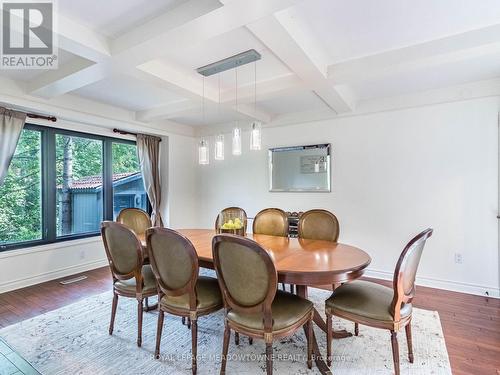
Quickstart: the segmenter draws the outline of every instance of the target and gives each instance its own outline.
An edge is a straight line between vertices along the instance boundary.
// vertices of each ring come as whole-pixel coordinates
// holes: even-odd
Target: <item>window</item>
[[[0,188],[0,245],[4,245],[18,242],[38,240],[42,238],[42,207],[41,184],[42,173],[41,152],[41,135],[40,131],[24,129],[22,133],[16,150],[3,185]]]
[[[56,220],[57,236],[65,236],[82,233],[90,233],[98,231],[103,217],[103,142],[99,140],[86,138],[63,134],[56,134]]]
[[[135,142],[26,124],[4,183],[0,188],[0,250],[10,249],[98,235],[101,221],[114,219],[122,208],[135,207],[146,210],[150,208],[140,172]]]
[[[125,208],[139,208],[143,210],[147,210],[147,198],[140,169],[136,146],[133,144],[128,144],[113,142],[112,146],[113,174],[113,216],[115,219],[120,211]]]

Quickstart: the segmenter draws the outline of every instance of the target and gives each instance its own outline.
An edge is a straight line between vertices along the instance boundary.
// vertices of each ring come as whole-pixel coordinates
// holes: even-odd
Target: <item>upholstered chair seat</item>
[[[156,294],[157,290],[156,280],[150,265],[145,265],[142,267],[143,285],[142,289],[144,293],[151,294]],[[123,293],[128,293],[135,294],[136,290],[136,278],[125,280],[117,280],[114,285],[117,290]]]
[[[273,332],[288,329],[302,320],[307,319],[307,316],[311,314],[313,307],[313,303],[298,296],[293,294],[281,291],[277,291],[271,306],[273,321],[272,328]],[[232,323],[244,328],[259,331],[264,331],[264,324],[261,313],[245,313],[234,310],[230,310],[227,315],[227,319]]]
[[[339,314],[378,321],[394,322],[394,317],[391,308],[394,296],[394,289],[366,281],[355,281],[343,285],[336,289],[333,296],[326,300],[326,309],[330,311],[332,315]],[[400,314],[403,319],[408,317],[412,312],[412,306],[409,302],[401,306]]]
[[[197,302],[197,310],[200,312],[207,310],[217,310],[223,307],[223,303],[221,294],[217,279],[209,277],[199,276],[196,284]],[[166,295],[162,297],[160,304],[164,308],[176,310],[183,310],[190,311],[189,298],[189,294],[187,293],[180,296],[172,296]]]

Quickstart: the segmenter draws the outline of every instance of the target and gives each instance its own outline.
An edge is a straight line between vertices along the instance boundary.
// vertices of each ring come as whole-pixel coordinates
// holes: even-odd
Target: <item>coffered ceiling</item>
[[[355,113],[365,106],[374,109],[381,99],[421,94],[424,100],[431,91],[482,81],[493,81],[497,86],[500,75],[500,1],[495,0],[301,0],[108,0],[66,0],[58,2],[60,59],[58,71],[0,71],[0,76],[22,82],[26,94],[49,99],[71,94],[134,111],[137,120],[147,122],[164,120],[206,129],[237,120],[246,121],[256,118],[268,124],[284,122],[294,118],[305,121],[317,112],[330,117]],[[236,72],[232,70],[205,79],[196,73],[196,68],[249,49],[256,49],[263,57],[257,64],[257,105],[254,106],[254,67],[252,63],[238,69],[238,104],[236,108]],[[206,117],[203,121],[201,109],[203,84],[205,88]],[[221,89],[219,106],[219,84]]]

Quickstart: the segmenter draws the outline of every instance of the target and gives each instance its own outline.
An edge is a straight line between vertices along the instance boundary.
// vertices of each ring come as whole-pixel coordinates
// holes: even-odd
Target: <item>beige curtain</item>
[[[161,197],[160,170],[159,168],[160,164],[159,154],[161,138],[142,134],[137,134],[137,150],[141,168],[144,183],[147,194],[152,207],[152,217],[151,217],[153,225],[163,227],[163,222],[160,211]]]
[[[0,186],[2,185],[6,176],[19,139],[26,120],[26,113],[10,110],[0,106]]]

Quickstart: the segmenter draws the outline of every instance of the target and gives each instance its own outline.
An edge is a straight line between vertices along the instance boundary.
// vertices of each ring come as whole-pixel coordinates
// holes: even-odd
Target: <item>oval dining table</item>
[[[362,276],[365,270],[371,261],[371,257],[364,251],[356,247],[340,243],[327,241],[273,236],[258,234],[247,234],[247,238],[252,239],[261,245],[270,255],[274,262],[278,275],[278,281],[296,285],[298,295],[307,299],[307,288],[313,286],[336,285],[354,280]],[[214,269],[212,254],[212,239],[216,234],[214,229],[182,229],[178,231],[189,239],[195,247],[199,260],[200,267]],[[313,350],[315,362],[321,374],[332,374],[320,352],[316,339],[313,333]],[[327,328],[325,321],[315,308],[314,313],[314,323],[326,333]],[[334,331],[333,337],[337,339],[348,337],[353,335],[345,331]],[[144,248],[146,244],[143,236],[141,242]]]

